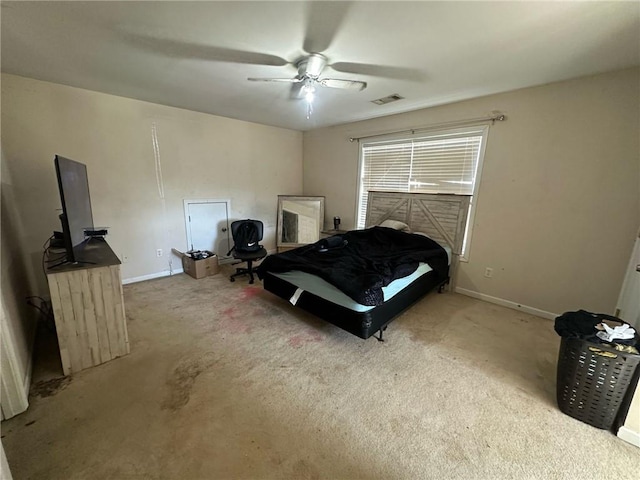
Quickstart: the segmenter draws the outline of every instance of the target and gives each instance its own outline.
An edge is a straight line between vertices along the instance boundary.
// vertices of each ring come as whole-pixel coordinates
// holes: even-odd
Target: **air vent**
[[[392,95],[375,100],[371,102],[378,105],[382,105],[400,100],[405,98],[397,94],[390,94]]]

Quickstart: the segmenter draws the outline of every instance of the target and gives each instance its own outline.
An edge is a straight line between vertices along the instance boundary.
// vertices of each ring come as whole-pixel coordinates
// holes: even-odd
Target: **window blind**
[[[463,131],[445,132],[417,137],[377,142],[363,143],[361,152],[362,156],[358,213],[358,228],[364,228],[369,190],[384,191],[433,193],[466,194],[473,194],[478,162],[484,135],[484,129],[467,129]]]

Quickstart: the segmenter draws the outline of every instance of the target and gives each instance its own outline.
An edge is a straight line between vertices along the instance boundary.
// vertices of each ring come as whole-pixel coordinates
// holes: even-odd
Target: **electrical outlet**
[[[487,278],[492,278],[493,273],[493,269],[489,267],[488,266],[485,270],[484,276]]]
[[[161,257],[163,256],[163,252],[162,249],[157,249],[156,251],[157,257]]]
[[[129,259],[129,257],[125,254],[121,254],[122,263],[124,264],[128,263]]]

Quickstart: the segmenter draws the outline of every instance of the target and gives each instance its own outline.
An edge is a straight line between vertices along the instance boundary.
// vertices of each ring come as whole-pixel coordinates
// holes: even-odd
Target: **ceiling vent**
[[[393,94],[373,101],[371,102],[378,105],[382,105],[400,100],[405,98],[397,94]]]

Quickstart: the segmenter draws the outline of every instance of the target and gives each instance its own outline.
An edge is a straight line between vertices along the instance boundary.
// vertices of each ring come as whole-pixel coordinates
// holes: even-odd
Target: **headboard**
[[[449,247],[453,254],[450,270],[451,283],[454,284],[455,274],[462,249],[470,201],[470,195],[387,192],[369,191],[368,196],[367,212],[365,224],[366,228],[380,224],[385,220],[394,220],[404,222],[411,228],[412,232],[420,232],[424,233],[441,244]]]

